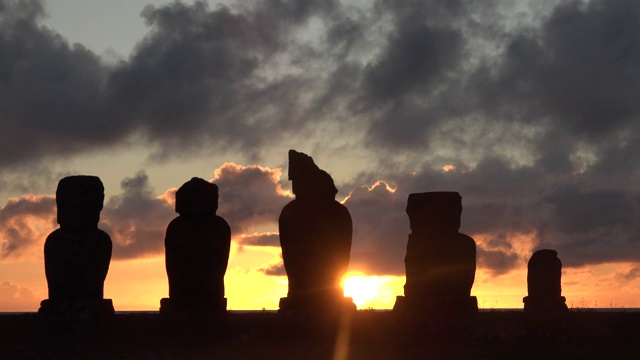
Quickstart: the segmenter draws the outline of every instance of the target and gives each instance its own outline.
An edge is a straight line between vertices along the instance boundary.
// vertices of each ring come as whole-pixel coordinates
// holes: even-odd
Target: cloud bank
[[[200,1],[145,8],[141,15],[150,29],[127,59],[110,64],[80,44],[70,44],[54,30],[42,26],[43,1],[0,0],[0,172],[16,164],[69,157],[86,151],[120,146],[133,136],[157,150],[157,160],[208,150],[240,153],[262,165],[261,159],[278,157],[267,150],[275,144],[321,144],[337,157],[352,151],[363,155],[339,185],[354,219],[353,264],[379,274],[402,274],[408,222],[403,211],[408,193],[451,189],[463,194],[463,231],[477,238],[479,265],[501,275],[522,264],[534,248],[555,247],[566,266],[639,260],[640,138],[640,106],[634,98],[640,88],[640,4],[633,0],[607,0],[538,2],[484,1],[375,1],[359,4],[343,1],[250,1],[212,7]],[[170,196],[156,198],[143,173],[122,182],[122,193],[108,202],[102,218],[117,243],[113,254],[121,259],[160,253],[163,227],[172,214]],[[221,214],[229,220],[236,234],[268,233],[289,195],[279,187],[280,174],[274,168],[225,164],[217,170],[214,181],[221,186]],[[41,233],[27,233],[29,213],[51,226],[52,198],[44,196],[14,199],[0,210],[3,256],[19,256]],[[245,240],[247,246],[274,245],[270,238]]]

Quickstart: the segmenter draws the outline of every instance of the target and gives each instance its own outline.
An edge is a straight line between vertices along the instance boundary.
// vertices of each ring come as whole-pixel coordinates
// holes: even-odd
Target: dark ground
[[[640,312],[571,311],[563,320],[547,322],[539,318],[530,320],[520,311],[489,311],[479,313],[472,326],[456,331],[436,327],[428,321],[416,323],[412,326],[403,325],[390,311],[363,311],[356,313],[350,321],[344,319],[342,329],[337,334],[326,328],[321,328],[308,321],[293,323],[279,317],[274,312],[231,313],[226,322],[217,323],[203,319],[166,319],[152,313],[117,314],[109,321],[97,324],[89,321],[79,322],[59,328],[35,314],[0,314],[0,359],[215,359],[426,359],[449,358],[476,359],[640,359]]]

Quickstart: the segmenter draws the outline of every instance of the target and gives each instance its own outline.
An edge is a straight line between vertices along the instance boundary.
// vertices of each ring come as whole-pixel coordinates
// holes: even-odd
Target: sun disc
[[[344,295],[347,297],[351,297],[358,308],[363,308],[374,300],[381,298],[381,286],[385,283],[389,281],[389,279],[385,277],[379,277],[371,276],[373,277],[358,275],[352,275],[344,278],[343,282],[344,290]]]

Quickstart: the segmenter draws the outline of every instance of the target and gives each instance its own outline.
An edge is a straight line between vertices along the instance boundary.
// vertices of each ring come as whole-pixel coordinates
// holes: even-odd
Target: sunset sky
[[[535,249],[556,249],[563,264],[563,292],[570,307],[640,307],[640,2],[633,0],[550,1],[474,0],[291,0],[180,2],[141,0],[0,0],[0,311],[35,311],[47,294],[42,251],[45,237],[56,228],[54,192],[59,178],[76,174],[99,175],[105,186],[105,205],[99,227],[110,234],[115,248],[104,291],[118,310],[156,310],[167,293],[163,240],[167,224],[174,216],[174,190],[195,175],[217,183],[220,191],[219,214],[231,224],[233,243],[225,282],[229,309],[276,309],[280,297],[286,296],[287,284],[280,256],[277,220],[282,207],[292,199],[287,173],[287,151],[292,148],[310,155],[320,167],[331,174],[354,221],[353,249],[345,293],[354,297],[359,308],[392,308],[396,295],[403,295],[405,246],[410,229],[405,207],[410,192],[459,191],[463,200],[462,231],[476,239],[478,272],[472,292],[482,308],[521,308],[526,291],[526,262]]]

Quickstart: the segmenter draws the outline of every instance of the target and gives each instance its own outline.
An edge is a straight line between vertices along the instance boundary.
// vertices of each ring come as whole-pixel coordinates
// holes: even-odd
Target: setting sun
[[[369,276],[348,274],[343,280],[344,292],[344,296],[351,297],[356,305],[359,309],[370,308],[392,308],[395,299],[396,285],[394,279],[396,278],[388,277]]]

